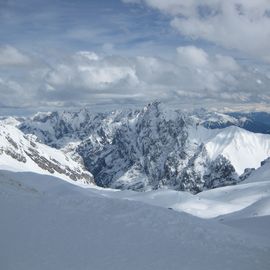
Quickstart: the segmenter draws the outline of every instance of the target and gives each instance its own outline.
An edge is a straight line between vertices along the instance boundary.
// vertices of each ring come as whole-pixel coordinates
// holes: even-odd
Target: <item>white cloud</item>
[[[229,49],[233,48],[243,52],[270,62],[270,52],[269,48],[270,40],[270,0],[192,0],[188,1],[184,0],[141,0],[140,3],[144,3],[163,12],[172,16],[171,25],[183,35],[195,39],[203,39],[222,46]],[[138,1],[123,1],[138,3]]]
[[[215,56],[215,62],[216,66],[225,71],[236,71],[240,69],[239,65],[238,64],[235,60],[235,59],[229,56],[226,56],[218,54],[216,55]]]
[[[99,60],[99,56],[94,52],[84,51],[80,51],[76,53],[74,57],[78,59],[86,60],[86,59],[90,61],[95,61]]]
[[[11,46],[3,46],[5,47],[0,47],[0,66],[5,66],[20,65],[24,65],[29,63],[30,61],[29,57],[23,54],[15,48]]]
[[[181,65],[192,66],[203,67],[207,67],[209,63],[208,58],[208,54],[203,50],[194,46],[186,46],[184,47],[178,47],[177,49],[178,59]]]
[[[238,62],[232,57],[220,54],[210,53],[200,48],[193,46],[181,46],[176,49],[174,57],[169,61],[161,58],[140,56],[136,57],[103,56],[90,51],[82,51],[63,57],[51,66],[30,66],[17,76],[11,72],[1,77],[0,84],[0,96],[1,104],[18,107],[29,105],[36,106],[67,106],[71,104],[78,106],[89,104],[105,103],[116,104],[128,102],[144,104],[155,99],[184,104],[199,103],[203,106],[216,106],[226,103],[237,104],[266,103],[270,101],[269,87],[270,83],[269,68],[262,68],[251,65],[246,66]]]
[[[136,102],[144,103],[156,99],[172,101],[177,99],[181,102],[187,103],[197,101],[207,104],[207,102],[218,104],[223,102],[240,103],[248,103],[253,102],[256,98],[256,102],[264,102],[269,100],[269,96],[267,86],[270,82],[266,75],[260,71],[253,72],[240,65],[231,57],[218,54],[209,54],[200,48],[192,46],[177,47],[175,59],[171,62],[160,58],[152,57],[146,57],[124,58],[119,56],[109,57],[96,56],[96,60],[89,60],[85,52],[85,60],[80,53],[80,58],[70,56],[70,60],[59,64],[52,68],[47,74],[45,81],[47,88],[47,94],[53,99],[65,101],[71,101],[79,103],[88,100],[95,102],[102,102],[108,100],[112,103],[121,101],[127,98],[132,98]],[[266,82],[258,85],[257,80]],[[260,97],[257,92],[260,92]]]
[[[22,106],[27,105],[27,104],[31,99],[31,93],[27,93],[21,84],[17,81],[0,77],[0,107],[11,107],[20,105]]]
[[[231,57],[218,54],[214,55],[210,55],[202,49],[194,46],[185,46],[177,48],[177,63],[185,72],[185,77],[188,81],[186,87],[188,89],[194,92],[198,93],[199,91],[204,92],[210,97],[217,92],[230,91],[230,89],[236,89],[239,83],[238,78],[243,71],[236,61]],[[182,78],[182,83],[184,80]]]
[[[54,88],[54,89],[67,87],[80,88],[91,91],[92,90],[107,89],[114,88],[115,85],[122,86],[122,84],[130,86],[135,85],[138,81],[133,67],[128,64],[128,61],[119,63],[119,59],[101,58],[96,54],[92,52],[79,52],[74,55],[71,60],[57,65],[50,71],[49,71],[46,77],[46,82]]]
[[[94,85],[97,87],[100,85],[107,86],[114,83],[121,81],[119,80],[129,79],[135,81],[137,80],[135,72],[131,67],[126,67],[112,66],[104,67],[82,66],[78,66],[78,71],[82,74],[85,79],[84,80],[85,84],[90,86]]]

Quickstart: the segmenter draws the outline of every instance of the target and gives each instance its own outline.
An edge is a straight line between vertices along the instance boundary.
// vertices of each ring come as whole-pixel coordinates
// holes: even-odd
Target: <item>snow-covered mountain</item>
[[[192,117],[199,123],[205,127],[210,129],[223,128],[231,126],[237,126],[247,130],[253,132],[257,133],[270,134],[270,113],[266,112],[221,112],[211,111],[201,108],[203,109],[198,109],[191,112],[188,114]]]
[[[14,126],[0,122],[0,169],[15,171],[24,171],[35,172],[41,174],[53,175],[69,181],[76,181],[87,184],[93,183],[93,176],[84,168],[83,163],[80,157],[75,155],[65,154],[64,152],[40,143],[35,135],[30,134],[26,135]]]
[[[233,126],[223,129],[206,143],[206,148],[207,152],[212,160],[216,159],[217,156],[221,155],[230,161],[236,172],[239,175],[243,174],[246,168],[254,168],[256,169],[261,166],[261,162],[265,159],[270,156],[270,137],[269,135],[253,133],[237,127]]]
[[[96,182],[99,186],[123,189],[143,190],[156,189],[163,187],[179,190],[186,190],[196,193],[203,190],[236,183],[246,178],[253,168],[257,169],[262,161],[270,156],[270,135],[256,134],[238,127],[239,121],[232,116],[216,113],[212,113],[207,119],[205,111],[194,114],[169,109],[156,101],[139,110],[118,111],[107,113],[91,113],[85,109],[78,112],[64,112],[40,113],[22,122],[19,127],[25,134],[35,134],[41,142],[53,147],[61,149],[71,154],[81,156],[88,171],[92,173]],[[206,120],[221,124],[226,122],[229,127],[212,129],[213,125],[207,125]]]

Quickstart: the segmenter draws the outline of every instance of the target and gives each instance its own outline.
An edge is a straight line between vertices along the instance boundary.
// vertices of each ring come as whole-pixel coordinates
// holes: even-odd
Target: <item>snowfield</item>
[[[98,270],[108,269],[125,270],[149,269],[157,270],[200,269],[204,270],[219,269],[253,269],[268,270],[270,266],[269,208],[270,181],[251,183],[211,190],[195,195],[183,192],[165,190],[140,193],[129,191],[117,191],[92,187],[84,188],[50,176],[21,172],[0,171],[0,210],[1,214],[0,231],[0,269],[11,270],[34,270],[38,269],[77,270],[93,269]]]

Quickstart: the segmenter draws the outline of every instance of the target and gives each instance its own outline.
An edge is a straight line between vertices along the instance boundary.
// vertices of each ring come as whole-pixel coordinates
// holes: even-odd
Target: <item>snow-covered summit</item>
[[[21,122],[25,120],[24,118],[20,117],[21,118],[17,117],[7,116],[9,117],[0,117],[0,123],[1,123],[14,126],[19,126]]]
[[[257,169],[261,165],[261,161],[265,159],[270,156],[270,135],[252,133],[241,128],[235,126],[231,126],[222,130],[208,142],[206,144],[206,149],[209,155],[210,159],[214,159],[220,155],[221,155],[228,159],[231,163],[239,175],[243,174],[246,168],[253,168]]]

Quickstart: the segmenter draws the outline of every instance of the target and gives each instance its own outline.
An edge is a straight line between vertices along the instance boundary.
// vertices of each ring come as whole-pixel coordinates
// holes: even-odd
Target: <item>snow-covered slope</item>
[[[216,220],[203,220],[187,214],[148,205],[139,202],[115,199],[104,196],[103,191],[91,189],[83,189],[48,176],[43,176],[30,173],[20,173],[0,172],[0,210],[1,214],[0,231],[0,268],[11,270],[53,269],[78,270],[92,269],[105,270],[110,269],[127,270],[174,270],[181,269],[192,270],[196,269],[205,270],[213,269],[228,270],[234,269],[245,270],[268,270],[270,263],[270,243],[267,237],[263,239],[255,234],[248,234],[231,226],[224,225]],[[110,191],[111,194],[122,193]]]
[[[268,158],[261,163],[261,167],[256,170],[252,171],[252,172],[250,175],[243,183],[254,183],[262,181],[270,181],[270,158]]]
[[[109,113],[93,114],[85,109],[74,113],[68,112],[39,114],[23,122],[20,127],[23,132],[34,134],[43,142],[51,146],[64,149],[69,152],[79,154],[84,161],[86,168],[92,173],[97,184],[103,187],[111,187],[121,189],[146,190],[157,189],[165,187],[177,190],[186,190],[196,193],[206,189],[235,184],[249,175],[245,169],[259,167],[261,161],[267,158],[270,154],[270,135],[256,134],[237,127],[229,127],[222,129],[212,129],[208,128],[194,116],[177,110],[170,110],[164,105],[154,101],[140,110],[117,111]],[[215,113],[211,117],[217,121],[234,121],[231,116]]]
[[[186,192],[167,190],[152,191],[141,193],[131,191],[119,192],[112,192],[109,190],[101,190],[105,196],[124,199],[139,201],[153,205],[159,206],[172,209],[176,211],[185,212],[201,218],[217,218],[225,222],[234,220],[242,220],[266,216],[270,216],[270,158],[269,158],[262,162],[262,166],[256,170],[253,170],[247,179],[236,185],[218,188],[204,191],[195,195]],[[256,222],[249,220],[254,224]],[[270,222],[266,218],[266,222]]]
[[[257,216],[261,216],[270,215],[270,182],[260,182],[256,183],[243,184],[225,187],[204,191],[195,195],[186,192],[169,190],[164,190],[152,191],[140,193],[131,191],[119,192],[113,192],[106,190],[101,190],[104,196],[139,201],[149,204],[172,209],[176,211],[188,213],[201,218],[215,218],[220,216],[229,215],[234,213],[236,217],[247,218]],[[239,211],[245,211],[241,214],[238,214]]]
[[[19,126],[25,119],[21,117],[22,118],[10,117],[0,117],[0,122],[3,124],[15,126]]]
[[[34,135],[26,135],[24,134],[14,126],[4,124],[0,122],[0,169],[4,169],[14,171],[27,171],[42,174],[54,175],[60,178],[71,181],[78,181],[82,183],[93,183],[93,176],[85,169],[79,157],[73,157],[59,150],[55,149],[43,144],[39,143]],[[72,159],[77,158],[77,160]]]
[[[224,156],[225,158],[229,160],[235,169],[238,175],[243,174],[246,168],[253,168],[257,169],[261,165],[261,161],[265,159],[270,156],[270,135],[260,134],[250,132],[245,130],[238,127],[233,126],[221,130],[219,133],[208,141],[205,146],[211,160],[213,160],[220,155]]]

